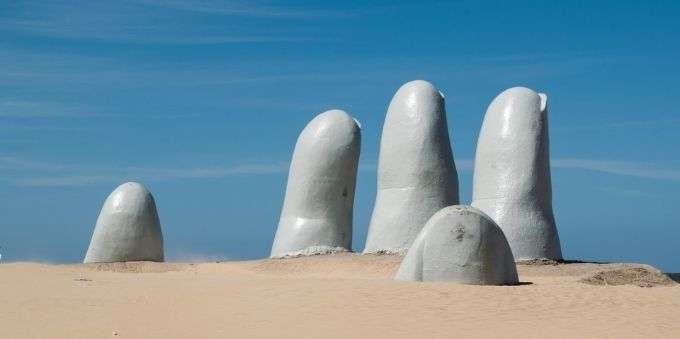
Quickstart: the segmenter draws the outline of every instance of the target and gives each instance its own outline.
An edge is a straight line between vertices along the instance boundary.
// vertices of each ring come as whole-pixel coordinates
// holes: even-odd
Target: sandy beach
[[[648,266],[617,264],[576,263],[553,265],[518,265],[521,286],[473,286],[444,283],[412,283],[396,282],[390,279],[401,259],[397,257],[340,254],[289,259],[215,263],[136,263],[69,265],[54,265],[31,263],[7,263],[0,266],[0,338],[145,338],[209,338],[216,337],[247,338],[332,338],[381,337],[385,338],[504,337],[542,338],[549,337],[680,337],[680,324],[677,319],[680,308],[680,286]]]

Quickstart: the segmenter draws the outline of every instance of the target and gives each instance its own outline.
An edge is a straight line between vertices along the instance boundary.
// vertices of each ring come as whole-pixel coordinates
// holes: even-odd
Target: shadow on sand
[[[537,266],[546,265],[553,265],[574,264],[610,264],[610,262],[587,261],[577,260],[570,260],[566,259],[562,260],[542,259],[534,259],[532,260],[521,260],[516,262],[517,265],[529,265],[529,266],[533,265]]]
[[[558,261],[559,264],[610,264],[611,262],[590,261],[576,260],[571,260],[566,259]]]

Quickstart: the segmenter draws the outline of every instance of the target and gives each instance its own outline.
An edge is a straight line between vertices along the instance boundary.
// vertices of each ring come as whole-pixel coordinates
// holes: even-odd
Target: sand
[[[32,263],[6,263],[0,265],[0,338],[7,338],[283,338],[395,338],[506,337],[538,338],[555,337],[680,337],[680,286],[649,266],[617,264],[564,264],[538,263],[518,265],[521,286],[472,286],[441,283],[409,283],[392,281],[391,277],[400,262],[400,257],[345,254],[299,258],[219,263],[147,263],[68,265],[52,265]]]

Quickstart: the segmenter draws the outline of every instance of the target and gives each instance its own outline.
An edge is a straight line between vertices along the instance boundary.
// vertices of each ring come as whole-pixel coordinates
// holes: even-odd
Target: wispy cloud
[[[45,53],[9,47],[0,49],[0,85],[15,87],[22,86],[28,92],[48,86],[52,92],[82,92],[85,85],[89,89],[123,89],[152,88],[156,89],[187,88],[206,86],[241,87],[251,84],[274,84],[291,85],[301,83],[318,83],[329,84],[350,83],[354,86],[360,82],[370,83],[372,87],[379,83],[393,84],[414,76],[412,68],[406,66],[417,60],[394,62],[381,59],[367,60],[347,70],[338,69],[336,65],[312,65],[302,60],[276,59],[270,63],[242,60],[234,63],[212,62],[195,63],[169,60],[152,62],[142,59],[129,60],[125,58],[106,57],[58,52]],[[557,70],[564,72],[584,71],[586,65],[597,63],[598,56],[580,56],[576,58],[564,58],[576,64],[566,68],[563,60],[553,56],[542,56],[536,57],[517,55],[503,62],[495,62],[496,58],[480,58],[473,61],[453,60],[442,68],[430,68],[426,62],[419,70],[424,74],[429,74],[436,79],[442,76],[462,79],[471,77],[491,80],[513,78],[518,74],[524,79],[540,75],[532,72],[548,69],[550,75]],[[254,102],[250,101],[249,105],[270,105],[271,100]],[[291,105],[290,101],[276,104]],[[229,100],[239,101],[238,96]]]
[[[648,193],[641,190],[635,189],[616,187],[603,187],[599,189],[604,192],[623,197],[628,198],[634,198],[651,197],[652,195]]]
[[[62,126],[51,123],[47,123],[43,122],[37,123],[33,122],[27,123],[22,122],[16,123],[5,123],[3,122],[0,126],[0,130],[16,132],[21,131],[33,132],[38,131],[61,132],[68,132],[81,131],[85,129],[82,127],[74,126],[70,125],[66,126]],[[36,140],[41,139],[41,135],[34,133],[30,135],[32,141]]]
[[[21,170],[50,171],[59,171],[68,169],[70,167],[62,164],[57,164],[46,162],[42,162],[27,160],[22,158],[10,156],[0,156],[0,170]]]
[[[260,65],[246,61],[234,64],[212,63],[197,65],[193,63],[171,62],[139,62],[129,63],[113,58],[77,55],[66,53],[40,53],[14,48],[0,49],[0,85],[11,87],[22,86],[29,93],[35,88],[49,87],[51,91],[64,92],[76,91],[83,92],[83,86],[90,88],[105,89],[158,88],[161,84],[163,88],[186,88],[198,86],[224,86],[250,84],[269,84],[303,82],[327,83],[352,82],[386,77],[383,73],[357,71],[353,72],[342,72],[319,69],[310,69],[303,64],[287,63],[285,67]],[[9,108],[21,109],[32,114],[48,114],[40,111],[43,107],[27,107],[34,104],[25,99],[6,98],[7,106],[16,106],[21,105],[25,107],[3,107],[7,114],[14,114]],[[76,111],[68,114],[85,114],[90,107],[78,107]],[[73,110],[73,107],[61,107],[62,110]],[[281,69],[289,70],[282,73]]]
[[[35,187],[81,186],[105,183],[114,183],[128,180],[163,181],[185,179],[216,179],[242,175],[267,175],[288,173],[289,162],[259,163],[246,163],[223,166],[205,166],[178,168],[168,167],[124,166],[114,169],[109,166],[86,166],[35,161],[13,156],[0,156],[0,174],[13,174],[4,176],[4,181],[14,186]],[[635,162],[568,158],[558,158],[550,160],[552,168],[577,169],[626,176],[662,180],[680,181],[680,169],[661,168],[657,166]],[[456,159],[457,170],[468,172],[473,170],[474,164],[472,159]],[[365,160],[359,163],[359,171],[368,172],[377,170],[377,162],[373,160]]]
[[[676,118],[668,118],[660,117],[656,119],[619,121],[603,121],[592,123],[583,123],[583,122],[570,125],[559,125],[552,127],[551,125],[551,131],[559,131],[567,133],[571,133],[575,131],[587,131],[600,133],[602,130],[611,131],[643,131],[652,129],[656,130],[663,129],[677,129],[680,125],[680,119]]]
[[[184,168],[159,168],[137,167],[127,167],[123,169],[124,172],[131,173],[144,177],[162,179],[200,178],[217,178],[235,175],[261,175],[282,173],[288,171],[289,164],[284,162],[269,164],[241,164],[224,167]]]
[[[13,118],[17,119],[26,118],[66,118],[89,117],[102,117],[107,115],[101,114],[95,114],[89,109],[82,105],[67,104],[56,102],[36,102],[10,99],[8,100],[0,101],[0,118]]]
[[[121,181],[121,178],[108,175],[97,176],[81,175],[73,175],[71,176],[59,176],[39,177],[23,178],[10,180],[10,183],[15,186],[28,187],[59,187],[82,186],[110,182],[117,182]]]
[[[464,172],[472,171],[474,168],[474,160],[472,159],[456,159],[455,162],[456,167],[457,171],[466,171]]]
[[[643,120],[631,121],[613,122],[607,125],[607,127],[612,128],[618,128],[627,129],[631,128],[635,129],[656,128],[663,127],[667,128],[676,127],[680,127],[680,119],[675,119],[670,118],[666,119]]]
[[[34,161],[12,156],[0,156],[0,173],[10,173],[14,175],[5,175],[4,180],[14,186],[39,187],[81,186],[104,183],[112,183],[130,180],[159,181],[182,179],[200,179],[221,178],[242,175],[265,175],[287,173],[289,165],[287,162],[281,162],[266,164],[238,164],[226,166],[179,168],[168,168],[133,166],[127,166],[116,168],[100,166],[83,166]]]
[[[29,138],[0,138],[0,144],[19,144],[34,143],[37,141]]]
[[[212,1],[183,1],[179,0],[159,1],[144,0],[136,1],[96,1],[78,2],[54,0],[52,1],[30,2],[7,5],[0,14],[0,31],[4,31],[63,39],[93,40],[105,42],[157,44],[210,44],[284,42],[307,41],[311,37],[284,31],[274,32],[260,24],[247,22],[239,22],[238,17],[260,18],[268,20],[279,18],[317,18],[343,14],[342,12],[320,11],[302,9],[298,10],[277,6],[270,6],[251,3]],[[236,17],[227,21],[218,19],[206,20],[205,15],[231,16]]]
[[[360,161],[359,165],[358,166],[358,171],[363,172],[369,172],[376,171],[377,169],[377,161],[373,160],[369,160],[371,161]]]
[[[551,166],[558,168],[571,168],[587,170],[619,175],[653,179],[665,180],[680,181],[680,169],[664,169],[650,164],[634,162],[606,160],[578,159],[579,158],[561,158],[551,160]]]
[[[259,4],[251,2],[227,1],[216,1],[206,0],[200,1],[178,0],[141,0],[140,3],[161,7],[185,11],[224,16],[247,16],[260,17],[307,18],[342,17],[356,15],[353,12],[306,9],[298,9]]]

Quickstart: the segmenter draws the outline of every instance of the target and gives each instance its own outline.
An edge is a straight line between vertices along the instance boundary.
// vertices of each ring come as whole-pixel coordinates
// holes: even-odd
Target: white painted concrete
[[[394,279],[405,281],[440,281],[479,285],[510,285],[518,283],[518,277],[514,260],[510,247],[502,231],[487,215],[472,206],[454,205],[445,208],[436,213],[427,223],[421,231],[402,262],[396,274]]]
[[[319,254],[351,250],[353,206],[358,162],[360,152],[361,130],[358,122],[345,112],[340,110],[331,110],[320,114],[307,125],[297,140],[290,167],[285,198],[279,223],[271,251],[271,258],[303,255]]]
[[[549,150],[547,96],[522,87],[516,87],[507,90],[498,95],[487,109],[477,146],[473,184],[473,205],[488,214],[503,230],[511,246],[515,259],[522,260],[545,258],[557,260],[562,259],[561,247],[552,209],[552,198]]]
[[[441,208],[458,203],[458,179],[450,143],[443,95],[429,82],[418,80],[406,83],[397,92],[390,103],[385,120],[381,140],[378,168],[378,181],[377,194],[364,253],[405,253],[427,220]]]
[[[112,192],[105,201],[98,218],[87,253],[83,263],[110,262],[139,261],[164,261],[163,237],[154,199],[150,192],[141,183],[129,182],[121,185]]]

